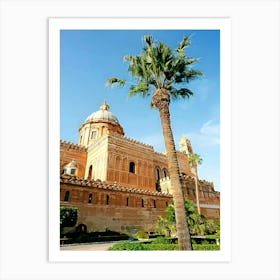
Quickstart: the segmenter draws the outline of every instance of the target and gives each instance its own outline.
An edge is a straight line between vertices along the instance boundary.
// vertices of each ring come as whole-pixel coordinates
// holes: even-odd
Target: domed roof
[[[107,104],[105,100],[104,103],[100,105],[100,110],[97,111],[88,116],[85,122],[89,122],[94,121],[92,122],[105,121],[112,121],[118,123],[119,123],[118,119],[117,118],[113,113],[109,111],[110,108],[108,104]]]

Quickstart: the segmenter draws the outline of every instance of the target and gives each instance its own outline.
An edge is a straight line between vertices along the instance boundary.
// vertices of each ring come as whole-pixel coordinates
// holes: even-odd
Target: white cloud
[[[201,130],[200,128],[200,133],[204,135],[213,136],[219,136],[220,132],[220,125],[217,123],[213,123],[213,120],[210,120],[208,121],[202,125]]]
[[[215,122],[212,120],[208,120],[208,121],[203,124],[202,124],[201,128],[197,131],[190,132],[186,134],[187,138],[189,138],[193,144],[194,142],[198,147],[205,146],[219,145],[220,143],[220,127],[219,123]]]

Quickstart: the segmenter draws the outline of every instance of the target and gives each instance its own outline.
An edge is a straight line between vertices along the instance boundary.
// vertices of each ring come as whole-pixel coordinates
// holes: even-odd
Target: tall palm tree
[[[190,97],[194,93],[185,85],[192,80],[202,75],[202,72],[196,70],[191,67],[194,62],[198,61],[198,59],[189,57],[185,54],[185,49],[191,45],[189,36],[185,36],[176,49],[172,49],[162,42],[157,42],[153,40],[152,36],[146,35],[144,39],[145,46],[143,48],[143,52],[135,56],[127,55],[123,58],[129,63],[128,71],[132,76],[133,84],[129,87],[128,95],[133,96],[137,94],[143,97],[147,97],[152,95],[151,106],[158,109],[160,116],[165,144],[168,167],[169,172],[175,210],[179,250],[192,250],[189,231],[186,221],[186,216],[183,193],[180,180],[178,163],[171,125],[170,118],[169,105],[171,99],[186,98]],[[124,80],[113,77],[108,79],[107,84],[111,85],[116,83],[122,86],[126,85],[126,80]],[[182,85],[182,87],[177,87],[177,85]]]
[[[197,166],[197,164],[202,164],[202,159],[199,154],[192,153],[188,155],[188,160],[191,165],[191,172],[193,173],[195,181],[196,195],[196,202],[198,214],[201,214],[199,199],[198,181]]]

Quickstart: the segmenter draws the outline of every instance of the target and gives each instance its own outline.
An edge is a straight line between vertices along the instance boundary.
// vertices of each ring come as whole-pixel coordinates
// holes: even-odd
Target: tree
[[[192,201],[185,200],[185,207],[187,215],[187,221],[190,233],[192,236],[198,235],[219,234],[219,226],[218,221],[214,222],[213,220],[207,219],[202,215],[197,212]],[[156,232],[163,234],[168,237],[172,236],[176,233],[176,229],[175,214],[174,204],[173,202],[168,205],[166,209],[166,216],[159,216],[156,226]]]
[[[201,214],[200,208],[199,197],[198,180],[197,168],[197,164],[202,164],[202,159],[199,154],[192,153],[188,155],[188,160],[191,165],[191,172],[193,173],[195,181],[196,195],[196,202],[199,215],[200,214]]]
[[[77,208],[69,207],[60,207],[60,226],[61,228],[66,227],[72,227],[76,225],[78,217],[78,210]]]
[[[202,75],[202,72],[196,70],[191,67],[198,59],[189,57],[185,54],[185,49],[190,46],[191,42],[189,36],[184,37],[177,48],[173,50],[162,42],[153,41],[153,37],[147,34],[144,39],[145,46],[143,48],[143,52],[135,56],[127,55],[123,58],[129,63],[128,70],[132,77],[132,84],[129,89],[128,96],[139,95],[143,97],[147,97],[152,96],[150,105],[159,111],[163,133],[168,167],[176,216],[176,225],[178,237],[179,250],[191,250],[191,243],[190,236],[186,220],[186,216],[184,204],[184,199],[179,174],[179,168],[178,163],[171,125],[169,108],[170,100],[175,100],[181,98],[188,98],[194,93],[185,85],[192,80]],[[126,80],[111,77],[107,81],[107,85],[118,84],[122,86],[126,85]]]

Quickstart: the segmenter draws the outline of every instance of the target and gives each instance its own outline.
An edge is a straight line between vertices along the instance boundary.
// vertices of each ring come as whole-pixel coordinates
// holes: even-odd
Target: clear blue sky
[[[214,182],[216,191],[220,189],[220,145],[219,140],[220,122],[220,35],[218,30],[62,30],[60,44],[61,55],[60,84],[61,91],[60,102],[60,138],[74,143],[78,143],[78,128],[91,113],[97,111],[104,98],[110,106],[110,110],[117,116],[125,132],[125,136],[154,146],[155,150],[161,152],[165,150],[158,111],[149,107],[150,100],[137,97],[127,98],[127,88],[109,88],[105,86],[106,80],[110,77],[114,76],[128,80],[127,63],[123,61],[123,57],[128,54],[135,55],[140,53],[143,46],[143,35],[150,34],[157,40],[164,41],[167,45],[176,48],[184,35],[191,35],[192,43],[186,52],[189,56],[201,59],[195,64],[195,68],[203,72],[205,76],[192,82],[187,86],[196,94],[189,99],[176,101],[170,104],[171,122],[175,142],[178,149],[178,142],[184,133],[191,141],[194,152],[198,154],[203,158],[203,162],[198,169],[199,178]]]

